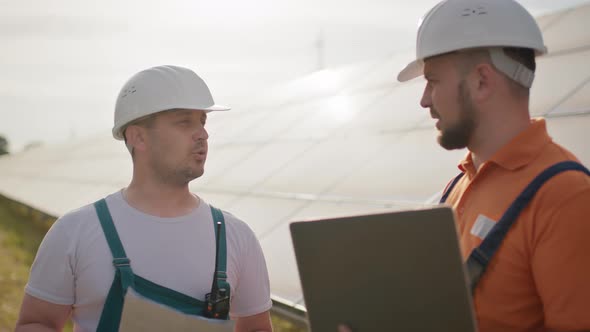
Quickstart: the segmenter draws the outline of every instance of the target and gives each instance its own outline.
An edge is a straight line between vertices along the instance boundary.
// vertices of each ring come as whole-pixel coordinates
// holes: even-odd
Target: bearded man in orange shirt
[[[460,175],[452,181],[445,191],[441,201],[450,204],[455,210],[462,250],[473,278],[474,303],[479,331],[590,331],[590,179],[588,171],[569,151],[552,141],[547,132],[545,119],[531,119],[529,111],[529,92],[536,68],[535,56],[546,53],[541,32],[534,18],[519,4],[512,0],[447,0],[438,4],[425,15],[418,30],[417,59],[399,73],[398,80],[404,81],[423,75],[427,81],[420,104],[429,110],[439,131],[438,142],[445,150],[467,148],[469,152],[459,165]],[[516,200],[528,185],[527,193]]]

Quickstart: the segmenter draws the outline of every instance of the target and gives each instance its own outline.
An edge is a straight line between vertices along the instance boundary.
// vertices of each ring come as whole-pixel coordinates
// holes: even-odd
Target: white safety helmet
[[[416,52],[416,60],[407,65],[398,75],[398,81],[403,82],[422,75],[425,58],[460,50],[478,48],[489,48],[493,65],[510,78],[527,87],[531,86],[535,74],[523,65],[504,54],[501,48],[506,47],[528,48],[534,50],[536,55],[546,54],[547,50],[543,42],[542,34],[535,20],[526,9],[514,0],[445,0],[433,7],[421,20],[417,35]]]
[[[183,109],[202,110],[206,112],[227,110],[231,108],[215,104],[209,89],[204,81],[190,69],[176,66],[159,66],[144,70],[136,74],[128,80],[119,93],[116,103],[112,135],[119,140],[124,140],[123,131],[125,126],[134,120],[154,113],[174,109]]]

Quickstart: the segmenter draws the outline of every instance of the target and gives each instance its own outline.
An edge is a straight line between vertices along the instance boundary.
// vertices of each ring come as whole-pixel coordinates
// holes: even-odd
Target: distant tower
[[[325,69],[325,38],[323,29],[320,28],[318,35],[318,37],[315,44],[317,60],[317,65],[316,70],[319,71]]]

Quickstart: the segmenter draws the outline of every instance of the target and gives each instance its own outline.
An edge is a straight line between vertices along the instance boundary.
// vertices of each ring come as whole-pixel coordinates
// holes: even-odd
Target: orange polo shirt
[[[480,332],[503,331],[585,330],[590,328],[590,177],[578,171],[566,171],[547,181],[515,222],[488,266],[475,291],[474,304]],[[467,258],[472,250],[482,242],[481,225],[492,225],[499,219],[522,190],[539,174],[548,167],[560,161],[577,160],[573,154],[552,141],[547,132],[545,120],[533,120],[529,127],[501,149],[476,172],[470,154],[458,166],[465,174],[449,195],[447,203],[452,205],[456,213],[463,257]]]

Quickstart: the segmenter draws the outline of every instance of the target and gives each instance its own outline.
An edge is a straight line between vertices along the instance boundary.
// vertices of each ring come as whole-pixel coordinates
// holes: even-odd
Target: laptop
[[[464,269],[452,210],[446,206],[428,209],[388,212],[375,214],[293,222],[290,229],[310,326],[312,332],[336,331],[339,324],[347,324],[355,332],[388,331],[439,331],[472,332],[476,331],[470,291]]]

